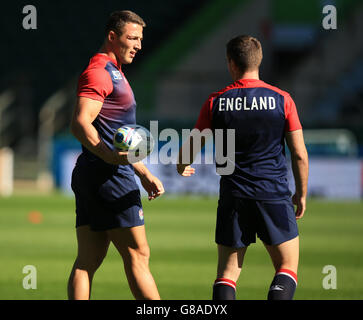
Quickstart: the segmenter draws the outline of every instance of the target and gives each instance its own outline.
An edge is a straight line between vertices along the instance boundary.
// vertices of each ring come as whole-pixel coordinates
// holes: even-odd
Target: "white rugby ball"
[[[133,160],[139,161],[143,159],[147,156],[153,151],[154,145],[154,140],[150,132],[145,128],[139,125],[125,125],[116,130],[114,134],[113,140],[113,144],[115,148],[121,151],[128,151],[131,158],[128,160]]]

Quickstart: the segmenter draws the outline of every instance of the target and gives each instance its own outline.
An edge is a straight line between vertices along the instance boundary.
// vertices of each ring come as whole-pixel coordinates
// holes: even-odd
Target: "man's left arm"
[[[201,151],[205,144],[205,138],[202,138],[201,141],[195,141],[199,139],[192,130],[191,134],[187,140],[181,148],[180,147],[177,163],[177,172],[182,176],[189,177],[195,173],[195,169],[191,167],[191,163],[192,164],[197,154]],[[196,129],[200,132],[207,128],[211,128],[211,108],[213,100],[214,94],[212,94],[203,105],[200,112],[198,119],[194,127]]]
[[[145,166],[143,162],[140,161],[132,164],[135,170],[136,175],[140,178],[141,183],[145,190],[148,194],[148,200],[152,200],[162,195],[165,191],[162,183],[158,178],[151,174],[147,167]]]
[[[203,147],[205,142],[204,138],[199,145],[200,149],[198,151],[194,146],[194,139],[193,135],[190,135],[188,139],[184,145],[180,148],[178,157],[177,168],[177,172],[181,175],[187,177],[192,175],[195,173],[195,169],[191,167],[191,165],[194,161],[196,154],[200,152],[200,151]]]

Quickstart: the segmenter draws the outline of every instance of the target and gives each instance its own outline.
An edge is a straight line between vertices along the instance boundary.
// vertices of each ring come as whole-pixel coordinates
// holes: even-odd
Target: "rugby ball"
[[[154,140],[150,132],[145,128],[141,126],[137,125],[125,125],[116,130],[115,134],[114,132],[113,143],[114,147],[120,151],[129,152],[129,156],[133,158],[133,160],[139,161],[146,157],[153,151],[154,145]]]

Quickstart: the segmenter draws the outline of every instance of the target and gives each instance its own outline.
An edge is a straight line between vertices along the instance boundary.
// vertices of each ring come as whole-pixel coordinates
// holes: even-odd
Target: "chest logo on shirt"
[[[122,80],[122,76],[120,72],[121,71],[116,70],[114,70],[112,71],[113,79],[116,80]]]

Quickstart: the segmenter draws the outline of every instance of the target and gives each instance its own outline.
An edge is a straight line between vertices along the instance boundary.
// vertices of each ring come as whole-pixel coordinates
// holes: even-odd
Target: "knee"
[[[136,248],[129,248],[128,250],[128,254],[131,265],[146,266],[149,264],[150,253],[150,249],[148,245],[144,245],[144,246]]]
[[[81,269],[86,270],[92,273],[94,273],[99,267],[102,263],[105,257],[104,253],[103,255],[94,255],[90,256],[78,255],[76,261],[76,265],[78,269]]]

